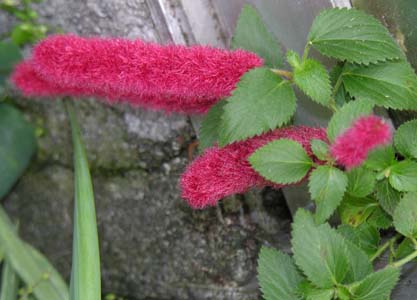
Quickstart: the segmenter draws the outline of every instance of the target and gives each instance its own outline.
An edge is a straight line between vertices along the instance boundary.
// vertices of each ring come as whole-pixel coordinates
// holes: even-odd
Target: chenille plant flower
[[[374,18],[354,9],[328,9],[319,14],[313,23],[302,55],[290,50],[286,56],[288,70],[281,69],[284,59],[278,44],[253,8],[246,5],[240,16],[232,43],[233,51],[204,47],[162,46],[154,44],[120,39],[82,38],[71,35],[50,37],[36,46],[31,56],[16,68],[11,80],[26,96],[95,96],[111,102],[124,101],[136,105],[173,112],[194,113],[207,113],[201,126],[200,145],[204,151],[186,170],[180,181],[183,197],[193,209],[216,205],[221,198],[236,193],[243,193],[250,188],[268,186],[279,188],[306,180],[314,207],[312,213],[301,209],[295,214],[292,233],[292,257],[279,251],[268,248],[261,249],[258,269],[261,289],[265,299],[386,300],[399,279],[400,267],[417,257],[417,120],[407,122],[394,131],[386,120],[374,114],[374,107],[417,110],[417,77],[401,49],[382,25]],[[326,129],[290,125],[297,103],[295,88],[333,114]],[[338,61],[330,70],[309,55],[311,48]],[[389,263],[375,272],[372,263],[389,250]],[[331,227],[326,220],[335,215],[339,221],[337,228]]]

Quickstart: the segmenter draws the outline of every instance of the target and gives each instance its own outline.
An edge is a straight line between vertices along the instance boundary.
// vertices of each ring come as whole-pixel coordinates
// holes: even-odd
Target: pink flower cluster
[[[44,40],[34,47],[31,57],[17,66],[12,77],[14,84],[27,96],[95,96],[106,99],[111,102],[125,101],[133,105],[178,112],[191,113],[204,113],[215,103],[222,98],[229,96],[242,75],[250,69],[261,66],[264,62],[257,55],[243,50],[230,51],[201,46],[190,47],[171,45],[163,46],[138,40],[91,38],[84,38],[71,35],[55,35]]]
[[[347,130],[337,137],[334,143],[331,147],[331,153],[338,163],[349,169],[359,166],[366,160],[368,153],[376,148],[390,143],[392,138],[392,132],[391,128],[382,118],[372,115],[370,116],[362,117],[355,121]]]

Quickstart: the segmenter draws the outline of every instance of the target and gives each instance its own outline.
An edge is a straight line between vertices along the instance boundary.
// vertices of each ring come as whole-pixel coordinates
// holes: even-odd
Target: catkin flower
[[[244,141],[234,143],[223,148],[219,148],[215,146],[207,150],[190,165],[182,176],[180,182],[182,190],[182,196],[189,204],[192,208],[202,208],[215,205],[218,201],[227,196],[238,193],[243,193],[253,187],[271,186],[277,188],[283,187],[282,185],[276,184],[265,179],[256,172],[250,165],[247,158],[257,149],[271,141],[282,138],[287,138],[299,142],[311,157],[312,155],[310,144],[311,139],[320,139],[326,141],[326,134],[324,129],[300,126],[296,127],[291,127],[278,129]]]
[[[347,130],[337,137],[330,149],[331,154],[339,164],[349,169],[361,165],[366,160],[368,153],[378,147],[390,143],[392,138],[392,132],[391,128],[382,118],[372,115],[370,116],[362,117],[355,121]]]
[[[94,38],[84,38],[71,35],[55,35],[44,40],[34,47],[31,58],[24,63],[24,67],[18,66],[11,79],[26,95],[51,96],[63,95],[74,96],[97,96],[112,101],[126,101],[134,105],[140,105],[151,108],[190,113],[204,113],[221,98],[229,96],[242,75],[249,70],[262,65],[262,59],[255,54],[242,50],[229,51],[203,46],[193,46],[189,47],[172,45],[163,46],[138,40]],[[26,76],[26,81],[18,80]]]

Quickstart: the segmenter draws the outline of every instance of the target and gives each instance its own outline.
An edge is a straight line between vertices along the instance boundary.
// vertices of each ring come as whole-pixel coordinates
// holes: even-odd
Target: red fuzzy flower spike
[[[171,45],[163,46],[138,40],[91,38],[84,38],[71,35],[54,35],[40,42],[33,50],[33,54],[29,61],[24,62],[25,67],[18,67],[12,77],[15,84],[27,95],[52,96],[61,95],[78,96],[82,95],[104,97],[111,101],[123,100],[132,104],[170,111],[204,113],[221,98],[229,96],[242,75],[250,69],[262,66],[263,62],[257,55],[243,50],[230,51],[201,46],[188,47]],[[24,76],[28,77],[26,81],[18,80]],[[40,89],[39,82],[43,82],[44,89]]]
[[[391,128],[382,118],[372,115],[370,116],[362,117],[355,121],[347,130],[337,137],[330,150],[332,155],[340,165],[344,166],[348,169],[359,166],[366,160],[368,153],[376,148],[390,143],[392,138],[392,132]]]
[[[291,139],[300,143],[305,149],[310,156],[312,156],[310,145],[311,139],[319,139],[327,141],[325,129],[299,126],[298,128],[294,126],[275,130],[253,138],[243,141],[234,143],[223,148],[213,147],[207,150],[189,166],[181,178],[182,196],[189,204],[192,208],[202,208],[215,205],[218,201],[227,196],[239,193],[243,193],[253,187],[272,186],[279,189],[282,186],[269,181],[260,176],[250,165],[247,158],[259,148],[273,140],[284,138]]]

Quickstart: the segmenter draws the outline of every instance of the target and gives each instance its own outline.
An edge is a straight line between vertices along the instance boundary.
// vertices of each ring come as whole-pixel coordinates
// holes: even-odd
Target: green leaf
[[[220,101],[213,106],[211,108],[201,123],[199,141],[199,147],[201,151],[205,150],[207,148],[211,147],[214,143],[218,141],[222,115],[223,113],[223,108],[227,101]]]
[[[417,162],[409,160],[404,160],[394,165],[390,168],[389,179],[390,184],[398,191],[417,191]]]
[[[366,253],[352,242],[348,239],[344,239],[344,243],[346,244],[347,250],[347,258],[350,264],[349,268],[349,272],[348,272],[346,277],[343,282],[343,283],[347,284],[356,282],[364,278],[373,271],[373,267]],[[339,236],[343,237],[342,235]]]
[[[347,224],[343,224],[338,227],[337,231],[347,239],[368,255],[368,257],[372,257],[378,249],[379,244],[380,240],[380,236],[378,230],[374,227],[366,223],[362,223],[362,224],[356,227],[356,228],[352,226]]]
[[[344,63],[339,63],[334,66],[331,70],[330,72],[330,76],[331,86],[338,89],[337,90],[334,96],[334,99],[338,107],[341,107],[348,102],[351,101],[351,98],[346,91],[344,87],[341,75],[343,70]]]
[[[369,275],[363,280],[359,283],[353,286],[351,290],[353,295],[353,299],[358,300],[376,300],[389,299],[391,291],[395,286],[399,278],[400,274],[400,270],[398,268],[386,267],[385,268]]]
[[[339,212],[341,220],[343,224],[349,224],[355,227],[363,223],[374,213],[378,206],[378,203],[374,200],[370,198],[356,198],[346,194],[339,208]]]
[[[232,49],[241,48],[255,53],[264,59],[266,67],[278,67],[282,65],[282,53],[278,43],[274,36],[269,32],[255,8],[249,5],[245,5],[240,13],[233,38],[231,44]]]
[[[397,59],[404,56],[401,50],[391,37],[387,29],[383,26],[374,18],[361,11],[353,9],[335,9],[327,9],[320,13],[313,22],[308,39],[308,43],[325,55],[342,60],[365,64],[374,63],[388,59]]]
[[[315,217],[317,222],[321,223],[331,216],[341,202],[348,183],[348,179],[345,173],[334,167],[322,165],[316,168],[309,177],[309,190],[312,198],[316,204],[316,213]]]
[[[300,289],[299,293],[302,297],[303,300],[332,300],[334,295],[334,290],[333,288],[329,289],[319,289],[306,280],[300,284],[299,291]]]
[[[367,220],[368,224],[377,228],[378,229],[387,229],[392,226],[392,220],[391,216],[386,213],[380,206],[377,206],[370,216],[369,216]]]
[[[393,215],[396,208],[400,200],[401,196],[399,192],[392,188],[390,184],[387,179],[384,179],[376,184],[375,190],[376,194],[375,193],[376,198],[381,206],[385,211],[391,215]]]
[[[296,300],[299,298],[296,294],[297,289],[302,279],[293,261],[293,259],[286,254],[271,248],[265,247],[261,247],[258,263],[258,279],[263,296],[265,300],[279,300],[283,299],[288,300]]]
[[[0,298],[0,300],[14,300],[18,299],[18,295],[19,279],[17,275],[13,269],[11,264],[7,261],[6,260],[3,264],[1,279]]]
[[[382,171],[390,167],[391,166],[396,163],[395,154],[394,150],[392,146],[386,146],[388,147],[378,148],[370,152],[364,164],[367,168],[377,171]]]
[[[390,61],[383,63],[374,65],[364,66],[349,64],[345,65],[343,72],[343,82],[346,89],[351,96],[359,99],[371,102],[378,106],[383,106],[387,108],[400,109],[417,109],[417,77],[414,71],[407,61]]]
[[[72,266],[70,289],[70,300],[101,300],[100,258],[94,199],[93,189],[87,159],[78,124],[71,103],[66,102],[67,110],[69,115],[71,126],[74,152],[75,190],[74,225]]]
[[[280,139],[269,143],[259,149],[249,157],[249,161],[252,167],[261,175],[268,180],[278,183],[285,184],[297,182],[306,176],[312,166],[312,162],[303,147],[299,143],[289,139]]]
[[[343,106],[339,111],[335,113],[329,122],[327,130],[327,136],[332,143],[338,135],[342,134],[345,130],[349,128],[353,122],[359,118],[359,117],[368,115],[372,113],[372,109],[373,107],[371,103],[363,101],[352,101]]]
[[[278,127],[289,121],[295,112],[296,104],[296,100],[294,92],[289,82],[282,79],[268,69],[264,68],[258,68],[249,71],[242,76],[236,88],[228,99],[223,112],[219,141],[222,146],[232,142],[248,138]]]
[[[15,227],[8,217],[2,206],[0,206],[0,244],[5,254],[6,259],[12,266],[21,279],[25,282],[25,285],[32,287],[33,292],[37,299],[50,300],[69,300],[68,289],[62,279],[49,262],[38,252],[34,256],[34,250],[27,244],[20,240],[16,233]],[[48,278],[44,276],[48,274]]]
[[[21,51],[20,53],[20,48],[15,44],[11,42],[0,42],[0,75],[8,75],[12,70],[15,64],[19,62],[22,58]]]
[[[417,237],[417,193],[406,193],[403,197],[398,204],[393,216],[393,222],[396,230],[405,236],[410,238]]]
[[[11,106],[0,102],[0,186],[0,198],[4,197],[20,176],[27,167],[36,149],[36,139],[34,130],[30,124],[25,120],[20,112]]]
[[[416,251],[415,245],[414,245],[413,241],[408,238],[405,238],[399,245],[395,253],[395,258],[398,260],[402,259]],[[414,261],[416,260],[415,258]]]
[[[363,167],[359,167],[351,170],[347,173],[348,183],[347,192],[352,196],[360,198],[365,197],[372,193],[374,189],[376,181],[374,173],[370,170]]]
[[[314,101],[325,106],[330,106],[331,88],[329,75],[323,65],[317,61],[312,59],[306,59],[299,67],[295,67],[293,72],[293,76],[295,84],[307,95]]]
[[[417,158],[417,120],[411,120],[401,125],[397,130],[394,136],[394,144],[397,150],[404,156],[409,157]]]
[[[321,140],[317,139],[312,139],[310,143],[312,152],[319,160],[326,161],[329,159],[329,145],[325,142]]]

